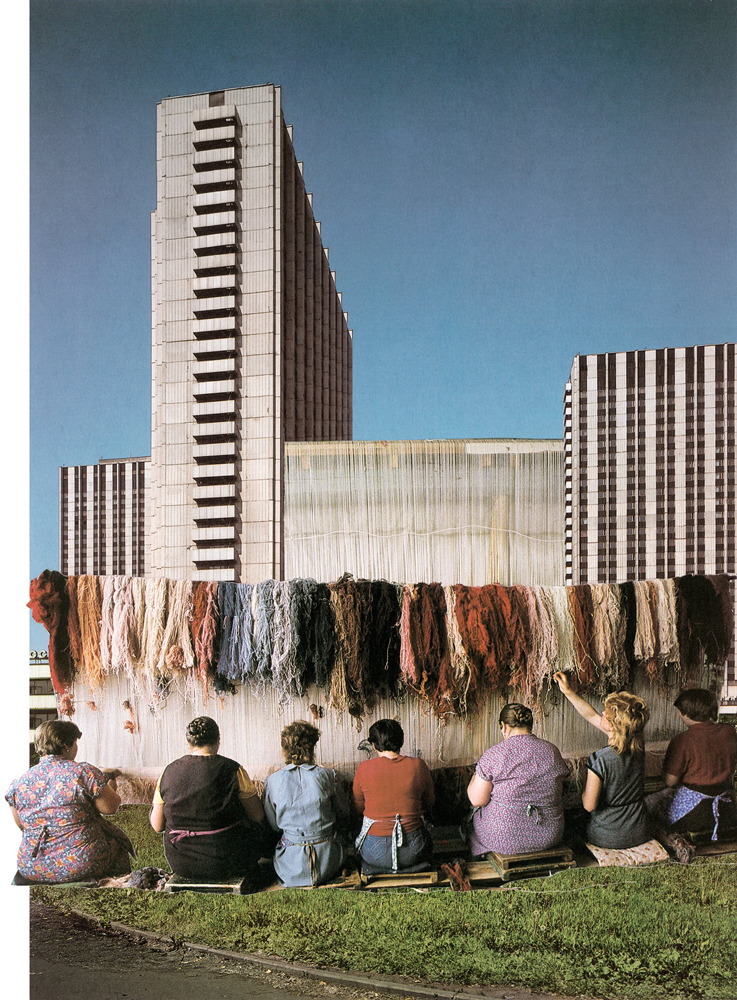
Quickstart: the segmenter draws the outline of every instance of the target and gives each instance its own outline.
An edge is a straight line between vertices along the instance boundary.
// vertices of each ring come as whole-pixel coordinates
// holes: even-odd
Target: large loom
[[[117,577],[69,577],[47,571],[31,584],[31,609],[50,631],[50,661],[61,714],[71,716],[83,732],[82,752],[89,761],[143,779],[141,801],[150,796],[149,782],[167,762],[185,752],[184,731],[189,720],[200,713],[213,716],[222,730],[222,752],[241,761],[256,780],[281,766],[279,735],[283,726],[296,718],[314,719],[322,732],[317,759],[350,775],[364,755],[358,746],[375,718],[397,717],[405,730],[405,752],[424,757],[433,768],[467,767],[500,737],[496,719],[506,699],[523,700],[535,707],[537,734],[556,743],[567,757],[579,758],[604,743],[600,733],[583,722],[550,682],[554,669],[572,671],[579,689],[598,707],[607,690],[626,687],[643,696],[652,709],[646,737],[653,749],[683,728],[671,701],[682,684],[717,687],[729,644],[729,595],[726,577],[687,577],[669,581],[571,587],[472,587],[356,581],[348,576],[329,586],[311,581],[265,582],[256,586]]]

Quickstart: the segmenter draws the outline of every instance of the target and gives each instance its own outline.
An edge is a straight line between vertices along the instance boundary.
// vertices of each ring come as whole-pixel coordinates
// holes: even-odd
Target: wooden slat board
[[[242,894],[244,887],[248,881],[245,876],[238,877],[224,881],[200,881],[188,879],[175,874],[168,881],[163,891],[173,893],[184,891],[188,891],[221,894]]]
[[[503,855],[496,852],[489,852],[486,857],[504,882],[519,877],[527,877],[537,874],[544,875],[552,871],[564,870],[575,866],[574,854],[569,848],[561,846],[552,850],[527,854]]]

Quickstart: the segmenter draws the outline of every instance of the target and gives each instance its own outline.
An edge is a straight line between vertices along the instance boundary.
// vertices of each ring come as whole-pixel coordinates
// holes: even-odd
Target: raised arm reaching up
[[[572,689],[566,673],[558,671],[553,676],[560,690],[566,698],[573,706],[579,715],[595,727],[608,734],[612,732],[612,727],[603,715],[599,714],[589,703]]]

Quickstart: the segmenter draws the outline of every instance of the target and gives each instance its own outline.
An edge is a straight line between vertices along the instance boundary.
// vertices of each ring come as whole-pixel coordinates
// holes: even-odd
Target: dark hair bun
[[[186,739],[190,746],[197,747],[213,746],[219,742],[220,736],[219,728],[216,722],[210,717],[202,716],[192,720],[187,727],[186,732]]]

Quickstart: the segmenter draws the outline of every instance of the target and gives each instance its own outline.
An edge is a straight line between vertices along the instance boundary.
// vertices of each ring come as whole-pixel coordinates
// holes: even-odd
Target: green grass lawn
[[[431,982],[516,985],[566,994],[647,1000],[662,998],[715,998],[735,1000],[737,976],[737,855],[697,860],[688,867],[668,863],[640,869],[576,869],[549,878],[518,882],[506,890],[457,893],[441,889],[421,894],[411,891],[350,892],[341,890],[293,890],[248,896],[168,895],[133,890],[33,888],[33,898],[58,906],[75,908],[103,919],[226,949],[271,955],[324,967],[404,975]],[[165,867],[160,837],[146,829],[146,807],[126,807],[116,818],[140,847],[136,867],[151,864]]]

